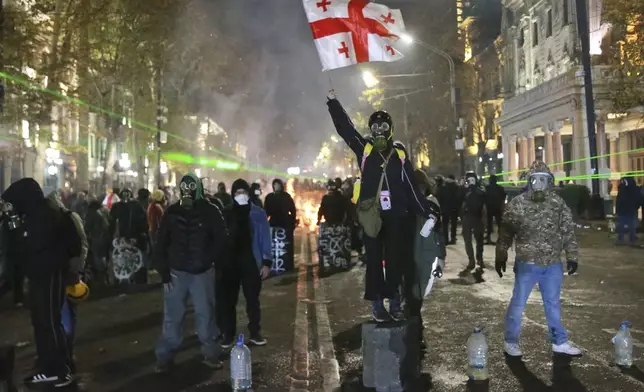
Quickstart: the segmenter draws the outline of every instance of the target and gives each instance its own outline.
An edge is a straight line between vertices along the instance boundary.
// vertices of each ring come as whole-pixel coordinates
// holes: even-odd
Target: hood
[[[552,174],[549,168],[545,163],[545,162],[539,160],[535,160],[532,164],[528,170],[527,174],[527,178],[528,177],[533,174],[538,173],[547,173],[551,175],[552,177]]]
[[[139,200],[144,200],[149,199],[150,195],[150,191],[149,190],[145,188],[142,188],[137,191],[137,196]]]
[[[276,179],[273,180],[272,185],[273,190],[275,189],[275,185],[278,184],[280,184],[282,187],[282,191],[285,191],[286,189],[284,183],[281,179],[276,178]]]
[[[631,189],[635,189],[636,187],[636,183],[634,177],[630,176],[624,176],[626,177],[622,177],[620,185],[621,186],[619,187],[624,186]]]
[[[424,171],[419,169],[414,169],[414,176],[417,186],[426,190],[427,194],[434,194],[436,186],[436,181],[428,176]]]
[[[490,175],[489,180],[489,184],[492,185],[497,185],[497,176],[495,175]]]
[[[246,191],[246,192],[250,194],[250,186],[246,180],[242,179],[238,179],[233,182],[233,183],[231,187],[231,194],[234,196],[238,190],[242,189]]]
[[[193,172],[188,173],[182,177],[181,181],[182,183],[185,179],[190,178],[195,181],[197,185],[196,194],[195,200],[199,200],[204,198],[204,192],[203,185],[199,177]]]
[[[12,204],[18,213],[26,213],[35,209],[43,205],[44,195],[41,186],[32,178],[24,178],[15,182],[9,186],[2,195],[2,199],[7,202]]]

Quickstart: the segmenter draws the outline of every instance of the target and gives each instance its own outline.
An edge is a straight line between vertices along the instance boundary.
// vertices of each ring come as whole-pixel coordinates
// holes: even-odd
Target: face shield
[[[371,125],[370,129],[371,135],[374,141],[374,148],[379,152],[386,150],[388,144],[391,137],[391,129],[390,125],[386,122],[376,122]]]
[[[545,196],[546,192],[552,188],[553,181],[552,176],[548,173],[534,173],[529,176],[528,181],[528,187],[534,201],[541,201],[545,200]]]

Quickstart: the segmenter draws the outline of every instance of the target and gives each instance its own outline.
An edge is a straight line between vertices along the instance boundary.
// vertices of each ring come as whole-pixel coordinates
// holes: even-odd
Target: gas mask
[[[554,182],[552,176],[548,173],[542,172],[544,173],[534,173],[529,176],[528,181],[528,186],[532,200],[537,202],[541,202],[545,200],[546,194],[552,187]]]
[[[391,117],[386,111],[377,111],[370,116],[368,124],[373,142],[374,149],[378,152],[383,152],[388,148],[392,138],[393,132],[393,122]]]
[[[9,230],[14,230],[20,228],[23,224],[23,220],[19,213],[14,209],[12,203],[2,203],[2,215],[7,221],[7,226]]]
[[[122,201],[127,202],[131,200],[133,196],[132,192],[126,189],[122,191],[120,196],[122,200]]]
[[[469,188],[471,188],[475,187],[477,183],[477,179],[474,177],[466,177],[465,182],[465,186]]]
[[[193,207],[197,194],[197,183],[193,178],[187,177],[182,180],[180,184],[180,189],[181,197],[180,204],[182,207],[188,209]]]

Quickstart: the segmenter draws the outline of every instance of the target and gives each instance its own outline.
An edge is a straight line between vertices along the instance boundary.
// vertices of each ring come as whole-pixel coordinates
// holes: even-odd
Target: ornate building
[[[505,100],[503,104],[501,117],[497,120],[502,129],[503,147],[503,168],[508,179],[517,179],[522,171],[536,158],[544,159],[551,167],[557,178],[583,176],[591,173],[584,90],[576,23],[573,0],[503,0],[502,36],[505,43],[503,50],[503,72]],[[638,158],[625,151],[640,147],[630,133],[642,128],[641,113],[625,114],[612,113],[608,92],[612,73],[607,66],[595,65],[592,71],[597,123],[598,154],[603,155],[613,151],[621,154],[599,159],[600,173],[608,174],[612,170],[614,178],[619,178],[619,173],[641,168]],[[591,37],[591,53],[595,64],[601,53],[601,43],[607,31],[607,27],[600,24],[601,8],[600,0],[589,0],[589,14]],[[607,196],[608,182],[602,180],[602,195]],[[590,180],[577,178],[574,182],[589,185]]]

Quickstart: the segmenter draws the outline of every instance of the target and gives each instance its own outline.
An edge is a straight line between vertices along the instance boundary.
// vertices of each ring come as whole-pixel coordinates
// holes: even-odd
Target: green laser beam
[[[576,176],[569,176],[557,179],[557,180],[562,181],[568,181],[572,180],[575,181],[581,181],[595,178],[600,179],[610,179],[613,175],[618,175],[622,178],[627,177],[639,177],[644,176],[644,170],[635,170],[637,171],[620,172],[616,173],[604,174],[582,175]],[[512,184],[527,183],[527,180],[518,180],[516,181],[506,181],[496,182],[500,185],[508,184]]]

